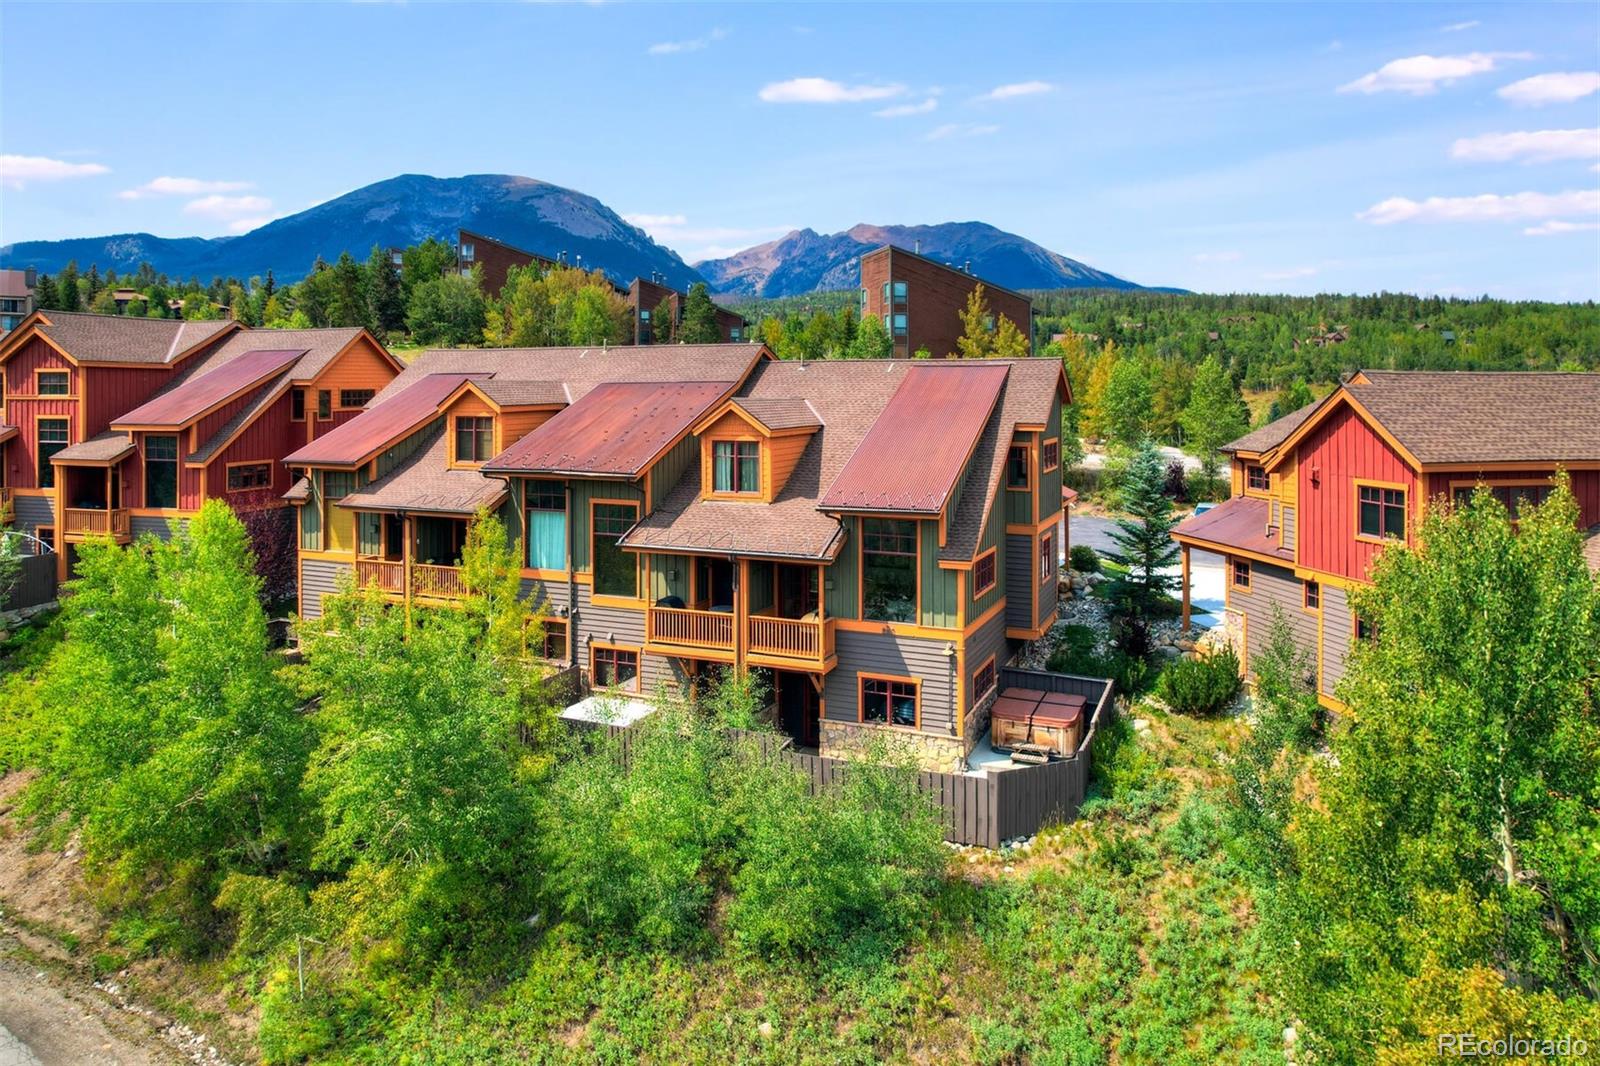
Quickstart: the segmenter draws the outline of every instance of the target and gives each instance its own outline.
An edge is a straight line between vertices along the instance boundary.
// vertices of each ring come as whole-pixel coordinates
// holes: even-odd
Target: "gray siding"
[[[1290,505],[1284,505],[1281,510],[1282,534],[1282,544],[1285,549],[1291,551],[1296,550],[1297,520],[1297,507]]]
[[[322,617],[322,599],[337,592],[340,576],[352,572],[351,564],[327,560],[301,558],[300,564],[299,586],[300,590],[302,615],[307,618]]]
[[[955,657],[945,654],[949,641],[924,638],[900,637],[890,633],[867,633],[840,630],[836,635],[837,666],[827,677],[824,691],[826,720],[852,722],[858,721],[859,674],[909,676],[920,680],[921,727],[924,732],[953,735],[956,726],[953,706]]]
[[[1056,609],[1059,597],[1059,587],[1058,564],[1050,566],[1048,572],[1041,577],[1039,567],[1038,546],[1034,545],[1030,550],[1029,562],[1032,569],[1033,577],[1037,584],[1035,625],[1040,624]],[[1052,551],[1059,552],[1059,546],[1052,543]]]
[[[570,602],[568,584],[564,581],[556,581],[546,582],[530,578],[524,578],[521,583],[520,595],[531,602],[535,608],[544,603],[548,603],[552,611],[558,612],[563,608],[570,608]]]
[[[993,696],[979,699],[982,694],[973,691],[972,677],[991,655],[995,656],[996,678],[1006,665],[1010,654],[1010,644],[1005,635],[1005,618],[1002,610],[968,638],[965,649],[966,691],[969,704],[967,718],[967,740],[972,741],[986,732]]]
[[[149,533],[161,540],[166,541],[171,539],[174,525],[181,529],[186,525],[186,520],[170,520],[164,517],[135,515],[130,518],[130,529],[133,537],[137,539]]]
[[[15,528],[20,531],[32,534],[38,526],[51,526],[54,522],[54,501],[51,497],[31,496],[18,496],[14,498],[15,508]]]
[[[1251,562],[1251,586],[1248,592],[1236,587],[1229,588],[1230,606],[1246,615],[1247,663],[1251,668],[1268,646],[1277,611],[1290,627],[1296,645],[1313,668],[1316,660],[1318,614],[1303,608],[1303,584],[1290,569],[1259,562]]]
[[[1353,621],[1345,590],[1325,583],[1322,587],[1322,654],[1320,690],[1325,695],[1336,695],[1336,686],[1343,677],[1352,637]]]
[[[1004,612],[1007,626],[1022,629],[1032,629],[1037,622],[1032,616],[1032,598],[1030,593],[1033,583],[1033,552],[1031,539],[1024,535],[1007,534],[1005,540],[1004,577],[1007,606]]]
[[[590,666],[590,652],[593,641],[640,650],[640,691],[649,693],[662,683],[680,687],[685,678],[676,661],[664,657],[644,653],[642,649],[645,642],[645,612],[641,609],[634,609],[596,606],[592,603],[590,585],[580,583],[577,587],[578,601],[576,623],[569,623],[569,634],[576,642],[578,664],[587,672]],[[558,589],[546,588],[551,595],[565,595],[565,586]]]

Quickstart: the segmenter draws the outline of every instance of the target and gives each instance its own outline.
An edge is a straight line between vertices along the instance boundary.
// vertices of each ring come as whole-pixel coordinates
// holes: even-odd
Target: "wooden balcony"
[[[10,524],[15,518],[15,500],[13,490],[8,487],[0,486],[0,525]]]
[[[411,594],[414,600],[458,600],[468,595],[460,567],[412,564],[410,579]],[[358,586],[364,588],[375,585],[394,600],[404,600],[406,590],[406,575],[404,562],[376,559],[358,559],[355,564],[355,577]]]
[[[397,595],[403,595],[405,588],[404,566],[403,562],[394,562],[378,559],[358,559],[355,564],[355,579],[359,588],[366,588],[375,585],[383,591]]]
[[[713,658],[731,658],[735,650],[734,638],[735,632],[734,617],[731,613],[657,606],[647,608],[646,625],[646,645],[649,650],[668,655],[680,655],[711,652]]]
[[[835,628],[833,619],[792,619],[766,615],[753,615],[747,619],[746,658],[756,665],[802,669],[825,672],[831,668],[835,660]]]
[[[109,535],[120,544],[131,540],[131,521],[129,512],[126,508],[114,509],[66,508],[64,512],[62,533],[65,540],[71,542],[81,541],[93,536]]]

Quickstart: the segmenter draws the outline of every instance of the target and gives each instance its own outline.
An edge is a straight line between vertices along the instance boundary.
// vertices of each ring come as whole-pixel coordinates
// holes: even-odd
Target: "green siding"
[[[838,558],[824,570],[826,611],[829,616],[848,619],[859,618],[857,602],[858,584],[858,559],[859,519],[849,518],[844,521],[846,540]]]
[[[1039,514],[1043,517],[1053,513],[1060,508],[1063,472],[1059,464],[1054,471],[1042,474],[1040,478],[1040,505]],[[1047,430],[1041,440],[1053,438],[1060,440],[1062,421],[1062,408],[1059,393],[1052,404],[1052,411]]]
[[[774,603],[774,570],[771,562],[763,560],[752,560],[749,565],[749,584],[747,601],[749,613],[754,614],[771,608]]]
[[[972,622],[997,603],[1005,596],[1006,573],[1005,569],[1006,539],[1004,535],[1000,511],[1003,502],[997,500],[993,506],[987,528],[981,540],[976,554],[981,555],[992,548],[996,549],[996,582],[994,588],[980,597],[972,598],[973,584],[968,573],[963,582],[968,603],[967,610],[967,622]],[[1006,490],[1002,487],[998,491],[1003,494]]]
[[[652,603],[668,596],[676,596],[687,602],[691,561],[689,557],[680,555],[649,555],[647,559],[647,594]]]
[[[687,471],[699,448],[699,439],[691,434],[676,445],[652,467],[650,474],[651,497],[649,501],[649,509],[653,511],[660,506]]]
[[[299,506],[300,546],[301,551],[313,551],[320,550],[321,522],[321,515],[317,497],[314,490],[312,497],[305,503]]]
[[[590,529],[591,502],[596,499],[626,500],[643,502],[642,487],[632,483],[571,479],[574,539],[570,547],[574,568],[578,573],[591,571],[590,556],[591,552]]]
[[[421,428],[377,456],[375,461],[377,477],[381,478],[389,473],[402,462],[422,448],[432,444],[438,432],[442,431],[445,419],[439,418]]]
[[[382,516],[368,512],[362,512],[357,514],[357,537],[358,553],[365,556],[383,556]]]
[[[939,567],[938,522],[919,521],[920,563],[919,585],[920,597],[919,624],[932,627],[955,627],[957,624],[961,591],[961,572]]]
[[[1013,490],[1004,487],[1006,478],[1002,477],[1002,490],[1005,497],[1005,515],[1007,524],[1032,525],[1034,520],[1033,513],[1033,493]],[[1029,433],[1017,433],[1011,442],[1013,446],[1027,445],[1034,436]]]

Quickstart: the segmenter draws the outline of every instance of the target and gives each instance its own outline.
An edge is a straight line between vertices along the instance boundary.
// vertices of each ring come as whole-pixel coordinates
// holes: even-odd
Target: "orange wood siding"
[[[780,494],[801,455],[810,441],[812,435],[808,433],[774,437],[765,443],[767,452],[763,466],[766,480],[766,498],[770,501]]]
[[[1388,482],[1406,487],[1407,494],[1407,539],[1414,540],[1419,511],[1419,481],[1404,460],[1348,407],[1341,408],[1300,442],[1298,453],[1298,531],[1300,565],[1353,579],[1366,580],[1371,563],[1383,545],[1356,538],[1356,481]]]
[[[500,439],[501,451],[509,447],[551,418],[557,412],[551,411],[508,411],[501,416]]]

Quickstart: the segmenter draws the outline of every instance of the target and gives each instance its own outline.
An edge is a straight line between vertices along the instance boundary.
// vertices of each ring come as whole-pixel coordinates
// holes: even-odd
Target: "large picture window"
[[[51,460],[54,455],[67,447],[69,440],[69,423],[67,419],[48,418],[38,420],[38,484],[40,488],[53,488],[55,484],[54,467]]]
[[[460,463],[485,463],[493,456],[493,418],[485,416],[460,416],[455,418],[455,462]]]
[[[918,550],[916,522],[907,520],[865,519],[863,523],[862,558],[863,616],[867,620],[898,622],[915,621]]]
[[[713,490],[719,493],[759,493],[760,445],[755,441],[714,441],[712,445],[714,473]]]
[[[1535,507],[1544,503],[1552,491],[1548,483],[1535,484],[1507,485],[1488,485],[1488,491],[1506,510],[1513,522],[1519,519],[1521,508]],[[1468,505],[1477,486],[1459,486],[1454,489],[1453,498],[1457,508]]]
[[[1395,537],[1404,540],[1406,533],[1406,494],[1404,490],[1361,484],[1358,488],[1358,532],[1362,537],[1377,538]]]
[[[144,506],[148,508],[174,509],[178,504],[178,441],[176,436],[146,436],[144,451]]]
[[[596,503],[593,508],[592,565],[593,594],[630,598],[638,598],[638,570],[634,556],[621,548],[620,541],[637,519],[639,505],[632,503]]]
[[[226,471],[226,488],[228,492],[236,492],[270,488],[272,480],[271,463],[248,463],[229,465]]]
[[[861,722],[878,723],[913,728],[918,727],[918,689],[915,681],[883,678],[863,677],[861,683],[860,718]]]
[[[527,566],[534,569],[564,570],[567,564],[566,553],[567,520],[565,487],[563,482],[543,480],[530,480],[525,483],[525,499],[527,518]]]
[[[594,688],[619,687],[636,690],[638,686],[638,672],[639,660],[637,651],[601,646],[597,646],[592,649],[591,678]]]

